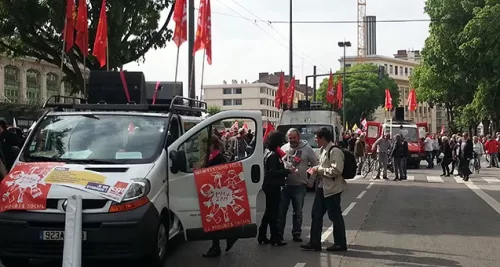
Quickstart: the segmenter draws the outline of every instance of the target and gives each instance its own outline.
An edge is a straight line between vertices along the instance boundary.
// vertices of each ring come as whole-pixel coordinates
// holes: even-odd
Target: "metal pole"
[[[194,0],[189,0],[188,3],[188,60],[188,74],[189,78],[188,93],[189,98],[194,99],[196,95],[195,82],[195,62],[193,53],[195,34],[195,17],[194,12],[195,8],[194,4]]]
[[[66,200],[66,208],[65,227],[64,236],[63,259],[62,267],[80,267],[82,259],[82,241],[83,237],[82,226],[82,197],[79,195],[73,195]]]
[[[290,0],[289,13],[290,18],[289,19],[289,70],[290,80],[292,79],[293,75],[293,24],[292,26],[293,18],[293,5],[292,7],[293,0]]]
[[[306,101],[309,100],[309,96],[308,83],[308,76],[305,76],[305,77],[306,92],[305,93]]]
[[[313,67],[313,101],[316,101],[317,100],[316,93],[317,85],[316,87],[317,82],[316,77],[317,79],[317,69],[315,65]]]
[[[345,127],[346,118],[345,117],[345,97],[346,91],[345,93],[346,75],[346,45],[345,44],[343,48],[344,50],[343,65],[343,69],[342,88],[342,110],[343,116],[342,114],[343,123],[342,127]],[[345,130],[347,130],[346,128]]]

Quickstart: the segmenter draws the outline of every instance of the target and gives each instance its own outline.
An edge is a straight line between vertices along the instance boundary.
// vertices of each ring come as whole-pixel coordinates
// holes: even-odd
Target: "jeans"
[[[364,157],[356,157],[356,160],[358,164],[357,173],[359,175],[360,175],[364,164]]]
[[[279,210],[280,200],[280,193],[281,187],[273,185],[263,185],[263,190],[265,194],[266,198],[266,206],[264,214],[262,218],[261,224],[259,228],[259,236],[265,237],[267,233],[267,227],[269,226],[271,234],[271,240],[277,241],[281,239],[278,232],[277,221],[278,214]]]
[[[405,157],[403,158],[401,158],[401,162],[402,170],[403,175],[404,175],[402,179],[407,179],[407,158]]]
[[[395,175],[395,179],[404,179],[405,177],[405,175],[403,171],[403,159],[401,158],[393,158],[394,170]]]
[[[312,208],[312,220],[310,232],[310,245],[314,247],[321,247],[321,239],[323,224],[323,217],[327,211],[329,219],[333,222],[333,235],[334,243],[342,247],[347,247],[346,233],[344,221],[341,208],[341,196],[342,192],[328,197],[324,197],[323,188],[316,188],[315,196]]]
[[[282,188],[281,195],[279,212],[278,221],[278,227],[280,235],[283,236],[286,223],[286,218],[290,203],[291,202],[293,210],[292,223],[293,223],[292,234],[294,236],[301,236],[302,228],[303,216],[302,212],[304,201],[307,191],[307,185],[288,185]]]
[[[433,160],[433,151],[425,151],[426,158],[427,164],[428,162],[428,167],[426,168],[433,168],[434,165]]]

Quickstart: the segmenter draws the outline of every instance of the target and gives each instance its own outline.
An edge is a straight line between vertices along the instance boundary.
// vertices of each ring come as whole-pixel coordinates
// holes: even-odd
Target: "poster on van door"
[[[70,187],[94,194],[117,202],[121,202],[127,191],[132,184],[128,182],[110,178],[97,172],[86,170],[81,166],[75,167],[58,166],[53,168],[46,176],[43,180],[46,183],[55,184]]]
[[[44,182],[43,178],[55,167],[63,165],[65,163],[45,162],[27,162],[29,163],[20,162],[14,166],[14,167],[4,179],[0,182],[0,212],[11,210],[45,210],[47,205],[47,197],[51,187],[51,184]]]
[[[251,218],[250,207],[246,185],[244,178],[243,166],[240,161],[235,163],[228,163],[202,169],[195,170],[194,175],[202,221],[204,232],[210,232],[224,230],[252,223]]]

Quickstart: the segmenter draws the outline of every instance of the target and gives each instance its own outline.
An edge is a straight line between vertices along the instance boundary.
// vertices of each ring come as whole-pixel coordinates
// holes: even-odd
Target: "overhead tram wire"
[[[233,12],[238,15],[236,15],[218,12],[213,12],[211,13],[216,14],[223,15],[238,18],[245,19],[258,28],[267,35],[275,41],[282,46],[287,49],[289,48],[287,44],[285,44],[274,36],[268,32],[259,25],[258,26],[258,22],[265,22],[258,19],[252,19],[242,15],[242,14],[237,11],[220,0],[217,0],[218,2]],[[322,65],[318,64],[308,56],[304,53],[302,54],[306,55],[305,59],[312,65],[320,66]],[[294,54],[302,58],[304,58],[304,56],[294,52]],[[323,66],[322,69],[326,69]]]
[[[230,0],[240,7],[253,16],[259,21],[263,22],[264,20],[235,0]],[[285,39],[283,40],[287,40],[290,38],[285,36],[280,32],[273,27],[271,22],[269,20],[266,24],[265,22],[266,25],[283,38]],[[301,58],[306,58],[310,61],[313,62],[317,62],[313,58],[304,53],[300,51],[294,46],[293,45],[293,50],[298,52],[302,54]],[[319,64],[314,64],[316,65],[321,69],[326,72],[329,70],[323,66]]]

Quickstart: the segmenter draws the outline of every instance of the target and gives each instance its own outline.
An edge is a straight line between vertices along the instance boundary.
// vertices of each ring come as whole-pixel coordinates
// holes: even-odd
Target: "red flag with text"
[[[333,75],[331,71],[330,72],[328,83],[327,92],[326,98],[327,102],[333,105],[335,104],[335,92],[333,86]]]
[[[194,44],[193,51],[194,55],[198,50],[205,49],[208,64],[211,65],[212,63],[212,53],[211,30],[211,13],[210,0],[200,0],[200,4],[198,20],[198,26],[196,34],[196,38]]]
[[[93,50],[93,54],[99,62],[101,68],[108,64],[107,59],[108,34],[108,27],[106,9],[106,0],[102,0],[102,4],[101,7],[99,20]]]
[[[390,92],[390,90],[389,89],[385,89],[385,106],[384,106],[387,111],[393,110],[392,109],[393,107],[392,102],[392,98]]]
[[[341,109],[343,106],[343,100],[342,79],[340,75],[338,78],[337,88],[337,92],[336,95],[338,108]]]
[[[412,88],[409,93],[407,102],[409,111],[415,111],[417,107],[416,93],[414,88]]]
[[[173,40],[175,44],[179,47],[186,41],[187,41],[187,1],[185,0],[176,0],[175,3],[174,11],[173,16],[173,21],[175,22],[175,26]]]
[[[279,110],[281,107],[282,102],[284,93],[282,92],[286,91],[285,86],[284,75],[283,71],[280,76],[278,87],[278,88],[275,95],[275,107]]]
[[[76,17],[77,17],[76,13],[76,9],[75,0],[67,0],[66,15],[66,17],[64,31],[63,36],[64,34],[65,48],[65,52],[69,52],[73,47],[74,45],[75,29]]]
[[[89,46],[88,37],[88,24],[87,5],[86,0],[80,0],[79,3],[77,16],[76,29],[76,34],[75,43],[80,49],[84,57],[88,57],[88,44]]]
[[[286,104],[287,104],[289,109],[291,109],[293,107],[293,103],[295,92],[295,88],[296,84],[295,77],[293,76],[289,84],[289,86],[287,90],[287,100]]]

